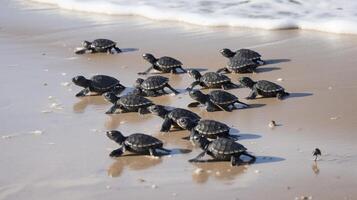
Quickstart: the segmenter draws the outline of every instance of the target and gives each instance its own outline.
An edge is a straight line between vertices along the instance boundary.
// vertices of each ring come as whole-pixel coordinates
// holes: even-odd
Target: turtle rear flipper
[[[173,124],[173,123],[172,119],[166,118],[165,119],[162,125],[160,132],[169,132],[170,129],[172,124]]]
[[[200,158],[204,157],[207,152],[207,150],[204,150],[203,152],[198,155],[194,158],[189,160],[189,162],[200,162],[199,158],[200,160]]]

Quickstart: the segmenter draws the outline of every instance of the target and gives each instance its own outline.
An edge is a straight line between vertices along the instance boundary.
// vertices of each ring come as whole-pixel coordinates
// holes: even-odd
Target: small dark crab
[[[83,47],[79,48],[74,52],[77,54],[83,54],[88,52],[91,53],[107,53],[111,54],[123,52],[117,47],[116,46],[116,42],[106,39],[95,39],[95,40],[91,42],[87,41],[84,41],[82,44]]]
[[[180,73],[178,70],[181,70],[181,72],[186,73],[186,69],[185,71],[182,67],[182,62],[174,58],[166,56],[158,58],[155,58],[152,54],[146,53],[147,54],[143,54],[143,58],[151,64],[152,66],[147,69],[146,71],[137,73],[140,75],[143,75],[148,73],[153,69],[165,73],[174,73],[172,74]]]

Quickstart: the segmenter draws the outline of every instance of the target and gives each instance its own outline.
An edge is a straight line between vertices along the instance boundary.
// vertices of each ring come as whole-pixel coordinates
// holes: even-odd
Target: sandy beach
[[[194,199],[216,200],[220,198],[237,200],[264,199],[320,199],[327,200],[346,199],[350,200],[357,199],[357,148],[355,144],[357,124],[357,87],[356,70],[357,36],[298,30],[281,30],[271,31],[255,29],[218,27],[204,27],[175,22],[160,22],[134,16],[110,16],[66,11],[50,5],[5,0],[0,8],[0,84],[2,95],[0,102],[0,176],[0,200],[39,199]],[[272,98],[245,100],[250,91],[246,88],[229,90],[244,102],[252,104],[252,108],[236,110],[232,113],[222,112],[208,113],[202,108],[191,109],[204,118],[221,121],[233,127],[233,133],[241,136],[239,142],[258,158],[255,164],[236,167],[231,167],[229,162],[193,164],[186,161],[202,152],[181,138],[188,135],[188,131],[179,131],[163,134],[159,132],[163,120],[157,116],[134,113],[111,115],[103,114],[112,106],[101,97],[76,98],[75,94],[82,89],[70,83],[73,76],[79,75],[90,76],[96,74],[104,74],[116,77],[127,87],[123,94],[131,91],[138,72],[150,66],[140,55],[149,52],[158,56],[172,56],[182,61],[187,69],[197,68],[203,71],[215,71],[226,64],[227,59],[220,55],[219,50],[226,47],[234,49],[251,48],[261,53],[268,64],[258,68],[259,73],[247,75],[256,80],[270,80],[284,86],[291,96],[282,101]],[[109,153],[119,146],[105,136],[105,131],[116,129],[127,135],[138,132],[152,135],[164,141],[166,147],[173,150],[173,154],[158,159],[145,156],[126,156],[115,159],[108,157]],[[184,89],[194,80],[185,74],[179,75],[164,74],[170,78],[170,84],[182,93],[178,95],[149,98],[157,104],[184,108],[192,101]],[[113,39],[124,52],[116,55],[98,54],[76,56],[73,51],[84,40],[92,40],[98,38]],[[322,150],[322,156],[317,162],[313,162],[312,151],[317,147]],[[272,129],[267,125],[274,119],[279,126]],[[241,75],[229,74],[235,84]]]

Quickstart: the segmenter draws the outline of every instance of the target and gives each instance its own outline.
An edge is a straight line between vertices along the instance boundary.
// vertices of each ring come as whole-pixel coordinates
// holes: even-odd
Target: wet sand
[[[357,81],[355,77],[356,71],[357,36],[332,34],[294,30],[270,31],[234,28],[209,28],[170,22],[158,22],[136,17],[127,17],[92,15],[60,10],[52,6],[5,1],[0,9],[0,53],[1,63],[0,84],[3,94],[0,100],[1,120],[0,137],[0,199],[140,199],[218,199],[293,199],[304,196],[314,199],[356,199],[357,173],[356,121]],[[129,87],[124,93],[129,92],[138,72],[146,69],[148,65],[140,56],[147,51],[160,56],[167,55],[175,57],[182,61],[186,68],[196,68],[212,72],[227,63],[218,50],[225,47],[236,49],[244,47],[258,50],[269,64],[259,68],[259,73],[250,75],[254,79],[276,80],[282,78],[281,84],[291,93],[290,97],[282,101],[270,99],[243,100],[249,93],[248,89],[230,90],[245,102],[254,104],[253,108],[237,110],[231,113],[221,112],[207,113],[201,108],[191,109],[205,118],[218,120],[233,126],[233,133],[242,135],[240,142],[259,158],[255,164],[248,166],[232,167],[226,162],[191,164],[186,161],[201,152],[180,138],[187,136],[188,131],[178,131],[163,135],[159,131],[163,119],[150,115],[140,116],[136,113],[109,116],[103,113],[111,106],[101,97],[75,98],[74,96],[81,88],[69,83],[74,75],[107,74],[119,78],[122,83]],[[173,155],[157,159],[141,156],[129,156],[113,159],[107,155],[118,146],[105,137],[104,130],[117,129],[126,134],[141,132],[153,135],[163,140],[167,148],[173,149]],[[104,54],[75,56],[72,51],[83,41],[96,38],[109,38],[118,42],[119,47],[125,49],[125,53],[114,55]],[[186,92],[178,95],[151,98],[155,103],[183,108],[191,101]],[[186,75],[169,75],[173,87],[183,91],[193,80]],[[313,160],[312,151],[316,146],[322,150],[323,156],[316,164]],[[267,126],[273,119],[280,125],[272,129]],[[228,75],[236,82],[239,75]]]

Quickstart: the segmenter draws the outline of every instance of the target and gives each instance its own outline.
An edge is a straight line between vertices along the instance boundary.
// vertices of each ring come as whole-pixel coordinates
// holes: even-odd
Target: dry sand
[[[305,196],[314,199],[357,199],[357,154],[356,139],[357,89],[356,68],[357,36],[332,34],[294,30],[273,31],[233,28],[209,28],[169,22],[156,22],[137,17],[114,17],[64,11],[53,7],[3,0],[0,12],[0,86],[3,94],[0,100],[1,119],[0,136],[0,199],[144,199],[293,199]],[[189,142],[180,139],[188,133],[183,131],[163,135],[158,131],[162,122],[160,118],[150,115],[140,116],[136,113],[110,116],[103,114],[111,106],[100,97],[78,98],[73,97],[81,88],[72,85],[66,86],[74,75],[108,74],[119,78],[124,85],[131,86],[137,77],[136,73],[147,68],[148,64],[141,58],[141,53],[150,52],[156,55],[170,55],[182,60],[187,68],[199,68],[214,71],[225,64],[226,60],[217,51],[223,47],[238,48],[247,47],[259,51],[270,64],[261,67],[258,74],[249,75],[255,79],[284,80],[280,83],[293,95],[283,101],[272,99],[260,99],[249,101],[255,108],[238,110],[231,113],[219,112],[208,114],[201,108],[193,109],[205,118],[217,119],[234,127],[242,136],[240,142],[258,157],[257,163],[249,166],[232,167],[227,163],[190,164],[186,161],[201,152],[192,148]],[[104,130],[117,129],[124,133],[143,132],[157,136],[165,142],[165,146],[174,150],[173,155],[159,159],[131,156],[113,159],[108,156],[109,152],[118,146],[105,137]],[[91,55],[75,56],[72,51],[83,41],[101,37],[113,39],[128,52],[116,55]],[[152,98],[155,103],[179,107],[184,107],[191,101],[185,92],[177,96]],[[182,91],[193,80],[186,75],[167,75],[174,86]],[[313,162],[312,151],[316,146],[322,150],[323,156],[317,163]],[[249,92],[248,88],[230,91],[243,99]],[[270,129],[267,124],[274,119],[280,126]],[[235,82],[240,75],[229,75]],[[191,154],[184,150],[192,150]]]

